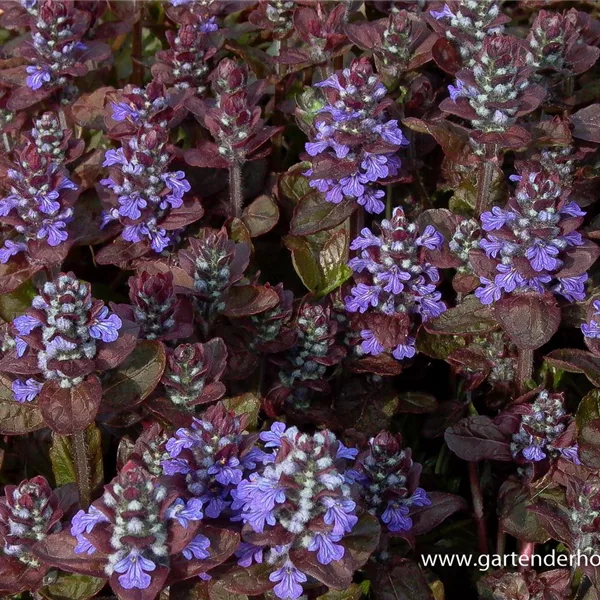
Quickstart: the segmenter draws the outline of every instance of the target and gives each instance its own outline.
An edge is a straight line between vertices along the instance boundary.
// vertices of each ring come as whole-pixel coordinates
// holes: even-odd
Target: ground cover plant
[[[600,557],[600,273],[598,266],[600,159],[600,6],[592,0],[366,0],[169,0],[0,0],[0,502],[0,596],[36,600],[249,600],[445,600],[597,600],[600,596],[600,562],[527,564],[529,557]],[[425,564],[424,557],[486,558],[487,564]],[[497,562],[510,554],[525,562]]]

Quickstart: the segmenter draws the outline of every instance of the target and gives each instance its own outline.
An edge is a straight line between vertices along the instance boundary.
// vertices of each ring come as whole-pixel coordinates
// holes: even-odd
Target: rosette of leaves
[[[139,335],[141,339],[165,341],[169,341],[189,338],[193,332],[193,310],[190,298],[176,294],[172,272],[152,274],[143,270],[128,279],[130,305],[120,304],[113,305],[113,310],[123,319],[133,322],[139,327]]]
[[[464,460],[472,461],[487,460],[514,462],[519,465],[528,465],[533,479],[548,471],[549,465],[561,457],[577,465],[579,461],[574,418],[565,410],[563,393],[552,393],[539,388],[520,397],[497,416],[493,418],[483,415],[478,415],[467,417],[448,429],[445,434],[445,440],[451,450]]]
[[[292,37],[289,46],[280,53],[279,60],[282,64],[291,65],[318,65],[343,54],[349,50],[351,46],[344,31],[348,7],[343,4],[335,6],[322,2],[317,2],[312,5],[299,5],[293,13],[293,24],[295,36]],[[296,45],[292,42],[297,38],[301,43]]]
[[[426,492],[419,484],[421,465],[413,461],[411,448],[403,448],[402,436],[383,431],[368,441],[368,448],[358,454],[350,476],[359,486],[361,499],[367,511],[380,520],[388,534],[401,536],[411,540],[417,535],[426,533],[457,511],[465,508],[465,504],[461,497],[441,492]]]
[[[59,434],[70,434],[83,431],[96,417],[102,398],[101,374],[120,365],[136,347],[137,329],[133,324],[124,322],[100,301],[92,298],[90,285],[77,279],[73,273],[60,273],[55,280],[43,285],[25,313],[13,320],[3,339],[4,356],[0,360],[0,371],[10,380],[14,405],[5,407],[7,417],[2,424],[4,433],[14,434],[38,429],[45,424]]]
[[[285,352],[269,356],[269,361],[278,367],[278,380],[269,391],[267,401],[271,411],[276,414],[288,403],[294,408],[301,409],[309,406],[314,393],[327,393],[330,389],[327,373],[329,367],[333,367],[342,361],[346,355],[346,350],[337,340],[338,326],[329,303],[314,304],[304,300],[299,306],[294,320],[290,328],[294,333],[294,341]]]
[[[364,50],[372,51],[377,71],[383,76],[386,83],[395,81],[406,72],[414,70],[431,60],[431,48],[438,37],[428,29],[426,24],[418,15],[411,13],[407,10],[399,10],[390,14],[388,18],[347,24],[346,32],[350,40]]]
[[[235,532],[209,527],[202,523],[203,514],[201,503],[185,503],[179,496],[179,489],[152,476],[140,466],[131,461],[126,463],[112,482],[107,485],[101,498],[93,502],[88,511],[80,511],[73,517],[70,530],[48,536],[36,547],[37,556],[64,571],[107,578],[113,591],[121,600],[153,600],[165,587],[203,574],[224,561],[233,553],[240,537]]]
[[[18,594],[25,591],[35,592],[43,583],[44,577],[49,569],[49,565],[35,555],[35,549],[50,534],[60,532],[63,528],[62,518],[72,509],[77,497],[72,493],[72,486],[64,487],[53,491],[44,477],[38,476],[31,479],[22,481],[17,485],[5,485],[4,494],[0,499],[0,591],[11,594]]]
[[[573,8],[563,13],[541,10],[536,16],[527,37],[529,52],[527,56],[527,62],[540,71],[558,72],[564,75],[577,75],[590,69],[600,57],[600,49],[587,44],[579,30],[579,11]]]
[[[210,339],[211,334],[219,333],[216,325],[220,317],[226,317],[232,320],[258,315],[275,307],[279,299],[277,292],[270,286],[248,283],[242,280],[250,258],[250,248],[247,242],[236,242],[230,239],[225,228],[220,229],[202,228],[195,237],[189,239],[189,246],[178,253],[180,268],[173,269],[179,292],[194,297],[195,313],[206,339]]]
[[[259,102],[264,93],[266,82],[261,80],[250,82],[247,65],[240,66],[232,60],[224,59],[219,62],[212,76],[212,88],[215,98],[202,100],[188,105],[200,122],[210,133],[215,142],[204,140],[196,147],[185,152],[185,159],[188,164],[198,167],[229,168],[266,157],[271,152],[271,148],[265,144],[275,135],[281,131],[280,127],[265,125],[265,120],[260,117],[262,112]],[[232,187],[241,186],[241,181],[229,181]],[[231,195],[239,193],[234,188]]]
[[[477,585],[481,600],[501,598],[503,600],[516,600],[522,598],[538,598],[557,600],[568,600],[571,596],[571,575],[569,569],[553,569],[540,573],[533,570],[526,570],[522,572],[511,572],[504,570],[493,571],[480,579]]]
[[[296,599],[303,594],[303,583],[319,582],[334,590],[346,589],[351,583],[354,572],[362,567],[379,542],[379,525],[371,515],[358,516],[359,510],[344,476],[347,461],[356,455],[356,451],[345,447],[332,433],[326,430],[312,435],[301,433],[294,427],[286,428],[284,424],[275,422],[269,430],[260,434],[267,451],[272,448],[272,456],[263,460],[264,467],[238,483],[233,507],[241,508],[243,542],[236,552],[241,569],[232,571],[224,580],[225,588],[238,593],[260,594],[270,590],[280,599]]]
[[[167,361],[159,390],[154,393],[147,403],[149,409],[161,415],[176,426],[189,426],[198,407],[219,400],[225,395],[226,389],[225,385],[221,380],[227,365],[228,348],[221,338],[214,338],[205,343],[182,344],[172,349],[167,349]]]

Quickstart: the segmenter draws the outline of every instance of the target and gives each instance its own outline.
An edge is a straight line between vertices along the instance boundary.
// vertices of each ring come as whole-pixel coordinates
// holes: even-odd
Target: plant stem
[[[482,554],[487,554],[487,526],[484,513],[484,505],[479,476],[477,462],[468,462],[469,478],[471,490],[473,506],[473,514],[477,527],[479,552]]]
[[[522,541],[520,545],[519,556],[519,572],[523,572],[529,570],[531,567],[531,558],[533,554],[534,550],[535,544],[531,542],[526,542]],[[527,557],[527,560],[526,564],[522,564],[521,557]],[[524,559],[522,563],[525,563]]]
[[[519,392],[520,395],[524,394],[527,390],[527,382],[533,378],[533,369],[534,355],[533,350],[527,349],[519,349],[517,365],[517,377]]]
[[[229,170],[230,199],[233,216],[240,218],[242,214],[243,202],[242,179],[242,168],[240,163],[235,162],[230,165]]]
[[[390,220],[392,216],[393,208],[393,184],[388,184],[386,192],[386,206],[385,213],[386,219]]]
[[[497,555],[502,556],[505,554],[506,538],[506,534],[502,528],[501,522],[498,522],[498,527],[496,545],[496,551]]]
[[[476,214],[479,215],[487,210],[491,203],[489,198],[490,194],[493,175],[494,170],[492,161],[486,157],[479,166],[478,173],[478,181],[476,203]]]
[[[86,435],[86,431],[82,431],[76,433],[71,436],[73,454],[76,471],[77,482],[79,490],[80,502],[82,509],[87,510],[91,502],[91,476],[89,454]]]
[[[285,96],[285,84],[286,66],[278,61],[276,65],[277,82],[275,88],[273,108],[273,124],[276,126],[284,126],[283,113],[277,108]],[[273,139],[273,159],[272,161],[275,173],[281,170],[283,140],[283,132],[276,135]],[[278,55],[280,55],[287,45],[287,39],[277,40],[278,48]]]
[[[143,84],[142,42],[143,26],[143,15],[144,3],[142,2],[139,19],[134,23],[132,33],[132,50],[131,54],[132,66],[132,83],[137,86],[142,86]],[[137,9],[138,0],[134,0],[134,8]]]

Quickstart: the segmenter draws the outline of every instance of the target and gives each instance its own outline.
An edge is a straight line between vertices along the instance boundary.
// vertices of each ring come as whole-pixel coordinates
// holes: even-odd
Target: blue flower
[[[111,107],[113,112],[111,117],[116,121],[123,121],[129,119],[135,122],[139,119],[140,115],[138,110],[133,106],[124,102],[114,103],[116,102],[111,102]]]
[[[118,579],[121,586],[125,589],[147,589],[151,583],[151,576],[146,573],[156,570],[156,566],[154,562],[142,556],[141,551],[133,548],[127,556],[116,563],[114,567],[114,571],[121,574]]]
[[[295,600],[301,596],[303,592],[303,588],[300,584],[307,581],[307,576],[295,567],[293,563],[288,559],[282,567],[270,574],[269,579],[273,582],[278,582],[273,589],[276,596],[282,600]]]
[[[271,426],[270,430],[268,431],[261,432],[259,436],[262,441],[265,442],[265,448],[281,447],[281,438],[285,432],[286,428],[285,423],[275,421]]]
[[[251,566],[253,562],[262,564],[263,560],[263,548],[246,542],[241,542],[235,552],[235,556],[238,557],[237,565],[247,568]]]
[[[13,325],[20,335],[28,335],[35,329],[42,326],[42,322],[36,317],[28,314],[24,314],[13,319]]]
[[[17,379],[12,382],[12,389],[15,400],[20,403],[30,402],[34,400],[41,391],[43,384],[31,378],[24,382],[20,379]]]
[[[338,535],[327,533],[319,533],[315,533],[308,548],[308,551],[317,552],[317,558],[318,562],[324,565],[328,565],[332,562],[341,560],[343,558],[346,548],[334,542],[338,542],[342,539],[342,535]]]
[[[26,79],[26,83],[28,87],[35,91],[41,88],[45,83],[49,83],[52,78],[50,70],[44,66],[36,65],[38,66],[30,66],[26,67],[26,71],[29,75]]]
[[[207,549],[210,547],[210,540],[206,537],[200,534],[195,536],[193,540],[183,549],[182,553],[187,560],[197,559],[201,560],[207,558],[211,555]]]
[[[358,521],[358,517],[354,513],[356,507],[356,503],[350,499],[346,498],[335,498],[326,496],[320,500],[327,510],[324,515],[324,520],[325,524],[334,526],[332,532],[335,535],[343,535],[352,531]]]
[[[201,499],[197,498],[193,498],[187,501],[187,503],[182,499],[178,497],[167,510],[166,514],[167,518],[176,520],[183,528],[188,527],[190,521],[199,521],[203,519],[203,503]]]
[[[116,341],[118,338],[119,333],[118,333],[122,326],[122,320],[115,314],[109,314],[109,310],[108,307],[104,306],[91,322],[89,328],[89,333],[92,338],[101,340],[108,343]]]

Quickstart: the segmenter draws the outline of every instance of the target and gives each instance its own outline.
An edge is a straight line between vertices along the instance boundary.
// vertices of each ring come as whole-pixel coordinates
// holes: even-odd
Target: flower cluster
[[[24,381],[19,378],[14,380],[12,386],[15,400],[19,402],[31,402],[41,391],[45,381],[56,381],[62,389],[76,386],[91,372],[95,371],[95,360],[103,360],[107,345],[117,341],[123,323],[118,316],[110,312],[103,302],[92,298],[90,285],[77,279],[73,273],[60,273],[54,281],[46,283],[34,298],[31,307],[22,315],[14,319],[11,326],[14,348],[6,358],[14,358],[10,364],[14,372],[37,376]]]
[[[515,409],[520,416],[520,424],[518,432],[512,436],[511,451],[514,457],[522,456],[526,461],[539,462],[550,456],[560,455],[579,465],[578,450],[577,445],[562,446],[560,442],[571,419],[565,410],[563,394],[553,393],[543,390],[537,396],[532,404],[519,404]]]
[[[402,209],[398,207],[394,211],[392,218],[381,222],[378,236],[366,227],[351,245],[351,249],[360,250],[360,254],[348,263],[356,274],[357,283],[346,298],[346,311],[353,313],[375,312],[391,317],[402,315],[413,318],[416,314],[424,321],[438,316],[447,309],[435,287],[439,279],[438,270],[427,261],[426,251],[440,249],[444,238],[431,224],[420,234],[417,226],[407,220]],[[409,335],[392,347],[387,346],[377,332],[367,329],[361,331],[363,352],[375,356],[389,350],[398,361],[414,356],[416,351],[414,344],[415,323],[411,324]]]
[[[77,542],[75,553],[82,555],[82,563],[86,560],[103,561],[105,571],[114,590],[121,594],[128,590],[142,590],[151,589],[158,593],[168,577],[177,579],[177,562],[186,561],[197,563],[196,574],[203,572],[201,561],[209,556],[210,539],[197,532],[203,515],[201,502],[192,500],[186,503],[134,462],[128,462],[113,481],[105,487],[103,496],[94,502],[87,512],[82,510],[73,517],[70,532]]]
[[[259,0],[258,6],[249,16],[249,21],[259,27],[272,30],[278,38],[282,38],[288,35],[293,26],[293,14],[296,7],[294,2],[289,0]]]
[[[435,30],[453,43],[461,57],[464,66],[469,67],[474,66],[477,62],[476,56],[480,51],[485,39],[489,36],[503,32],[505,23],[509,20],[500,10],[500,3],[496,0],[448,0],[440,10],[432,10],[428,13],[433,17],[429,22]]]
[[[409,532],[413,525],[410,515],[411,508],[426,506],[431,503],[425,491],[418,486],[418,482],[421,466],[413,462],[410,448],[403,449],[401,436],[395,436],[385,430],[369,440],[369,448],[358,455],[352,476],[361,486],[361,495],[369,512],[380,519],[392,533]]]
[[[380,185],[397,177],[401,164],[397,151],[408,143],[399,127],[397,119],[390,119],[387,109],[390,103],[386,98],[386,89],[374,73],[369,60],[356,58],[348,68],[317,84],[318,88],[324,89],[327,102],[315,115],[310,141],[304,146],[311,159],[312,167],[304,174],[310,178],[310,186],[325,194],[325,201],[338,204],[345,199],[351,199],[371,213],[381,213],[385,207],[382,199],[386,194]]]
[[[193,407],[219,400],[225,394],[226,388],[220,380],[225,370],[227,355],[227,349],[223,341],[219,338],[215,338],[204,344],[181,344],[168,353],[166,369],[161,381],[164,387],[166,396],[171,403],[177,407],[187,411],[192,411]]]
[[[298,598],[303,592],[302,584],[308,580],[301,568],[301,562],[308,562],[303,556],[306,552],[315,554],[317,563],[325,566],[341,562],[347,551],[342,542],[357,524],[356,505],[344,476],[346,459],[353,459],[358,451],[345,447],[329,430],[310,435],[301,433],[294,427],[288,428],[282,423],[274,423],[269,431],[261,433],[260,437],[271,454],[263,460],[263,469],[240,481],[234,493],[235,499],[233,507],[241,510],[240,517],[250,530],[242,536],[247,539],[236,552],[239,565],[248,566],[253,562],[266,562],[274,567],[268,579],[276,584],[273,589],[274,594],[283,600]]]
[[[192,292],[202,300],[209,312],[221,310],[224,305],[223,300],[227,291],[231,286],[242,278],[249,262],[250,249],[248,244],[235,242],[229,239],[225,228],[218,230],[202,228],[195,238],[190,238],[188,249],[179,251],[179,259],[181,266],[192,280]]]
[[[536,16],[527,38],[529,49],[526,61],[537,69],[548,69],[554,71],[567,71],[573,74],[579,74],[591,68],[600,55],[600,50],[585,43],[580,33],[578,20],[579,16],[577,9],[571,9],[563,14],[541,10]]]
[[[236,507],[232,505],[232,493],[249,469],[254,469],[262,454],[253,447],[257,435],[244,433],[247,425],[247,416],[243,415],[239,417],[227,410],[221,402],[210,407],[203,413],[202,418],[195,418],[190,428],[179,428],[167,442],[165,448],[169,456],[162,462],[165,475],[178,475],[183,476],[188,495],[192,497],[191,502],[197,501],[204,506],[204,515],[215,520],[226,513],[230,518],[236,514]]]
[[[0,200],[0,220],[13,228],[15,235],[6,240],[0,252],[0,263],[6,263],[17,254],[26,253],[27,257],[43,264],[56,260],[56,255],[49,256],[48,248],[61,247],[62,256],[66,254],[66,243],[69,237],[67,226],[73,219],[73,206],[79,194],[78,187],[71,179],[65,167],[66,154],[70,144],[70,132],[62,129],[56,117],[49,112],[38,119],[22,145],[14,151],[11,163],[7,173],[6,185],[8,194]]]
[[[396,77],[404,72],[408,68],[412,56],[415,51],[430,35],[425,23],[407,10],[396,10],[391,12],[388,18],[367,23],[349,24],[347,30],[349,38],[360,47],[372,51],[376,62],[377,69],[380,75],[389,74]]]
[[[117,305],[114,310],[123,318],[136,323],[140,327],[139,337],[146,339],[171,340],[188,338],[193,332],[193,311],[189,299],[176,295],[173,282],[173,276],[172,272],[152,274],[142,271],[129,279],[129,296],[131,305]]]
[[[246,161],[264,157],[269,153],[270,147],[263,151],[262,147],[280,128],[266,126],[261,116],[261,108],[258,104],[266,83],[258,80],[250,84],[246,65],[241,66],[229,59],[222,59],[212,75],[212,87],[215,98],[214,102],[207,102],[200,116],[203,123],[215,140],[217,161],[214,166],[225,167],[242,164]],[[189,164],[195,164],[192,160]]]
[[[177,31],[167,31],[165,35],[170,46],[169,50],[162,50],[157,53],[157,61],[151,69],[156,81],[171,85],[180,90],[190,90],[199,97],[205,93],[207,80],[210,70],[210,60],[218,50],[209,34],[215,29],[211,26],[200,21],[189,24],[182,24]]]
[[[38,542],[44,540],[47,535],[60,531],[62,527],[60,521],[64,513],[59,507],[59,500],[44,477],[38,476],[28,480],[22,481],[18,486],[8,485],[4,488],[4,496],[0,498],[0,568],[4,575],[0,585],[0,590],[17,593],[40,584],[48,568],[32,551]]]
[[[495,207],[481,215],[481,227],[488,234],[479,241],[481,250],[473,251],[471,256],[485,253],[485,260],[472,261],[483,285],[474,292],[484,305],[498,301],[506,294],[526,290],[532,290],[540,293],[549,290],[564,297],[571,302],[583,300],[585,296],[586,271],[589,263],[578,258],[580,254],[595,251],[595,246],[585,240],[577,230],[585,213],[575,202],[568,199],[568,193],[563,189],[559,175],[547,172],[538,164],[532,163],[522,167],[521,174],[513,177],[518,183],[515,193],[505,208]]]
[[[449,86],[450,98],[441,103],[442,110],[471,121],[473,128],[484,134],[503,133],[515,126],[517,118],[536,109],[544,98],[546,92],[543,88],[530,82],[533,69],[526,64],[526,53],[519,39],[506,35],[485,36],[480,52],[473,57],[474,65],[461,69],[456,75],[456,84]]]
[[[77,94],[77,87],[69,85],[72,78],[84,76],[88,71],[88,64],[106,59],[110,54],[108,46],[102,42],[83,40],[92,23],[92,14],[71,2],[56,0],[43,0],[36,8],[35,12],[31,17],[31,43],[23,49],[23,53],[33,64],[26,68],[26,84],[30,90],[37,91],[43,89],[50,90],[61,87],[66,98]]]
[[[194,214],[184,223],[178,216],[178,210],[184,206],[184,195],[192,189],[183,171],[171,171],[168,166],[175,156],[168,143],[168,121],[173,115],[164,86],[157,83],[151,83],[145,89],[133,88],[123,93],[121,101],[112,103],[112,119],[125,126],[116,130],[125,134],[121,148],[107,150],[103,166],[108,167],[110,176],[99,182],[111,192],[104,198],[105,208],[103,227],[112,221],[118,221],[122,227],[121,236],[126,242],[141,243],[138,257],[149,251],[160,253],[176,240],[181,226],[198,218],[203,214],[198,205]]]
[[[588,338],[595,339],[600,338],[600,319],[596,319],[600,316],[600,300],[594,300],[592,303],[592,313],[589,317],[587,321],[581,325],[581,329],[585,337]]]
[[[339,362],[345,355],[344,349],[336,344],[336,336],[338,328],[338,324],[332,316],[330,307],[317,304],[310,304],[306,303],[300,309],[295,322],[296,342],[282,357],[276,357],[272,359],[280,365],[279,380],[284,387],[292,389],[298,386],[316,389],[323,388],[326,384],[324,377],[327,368]]]

